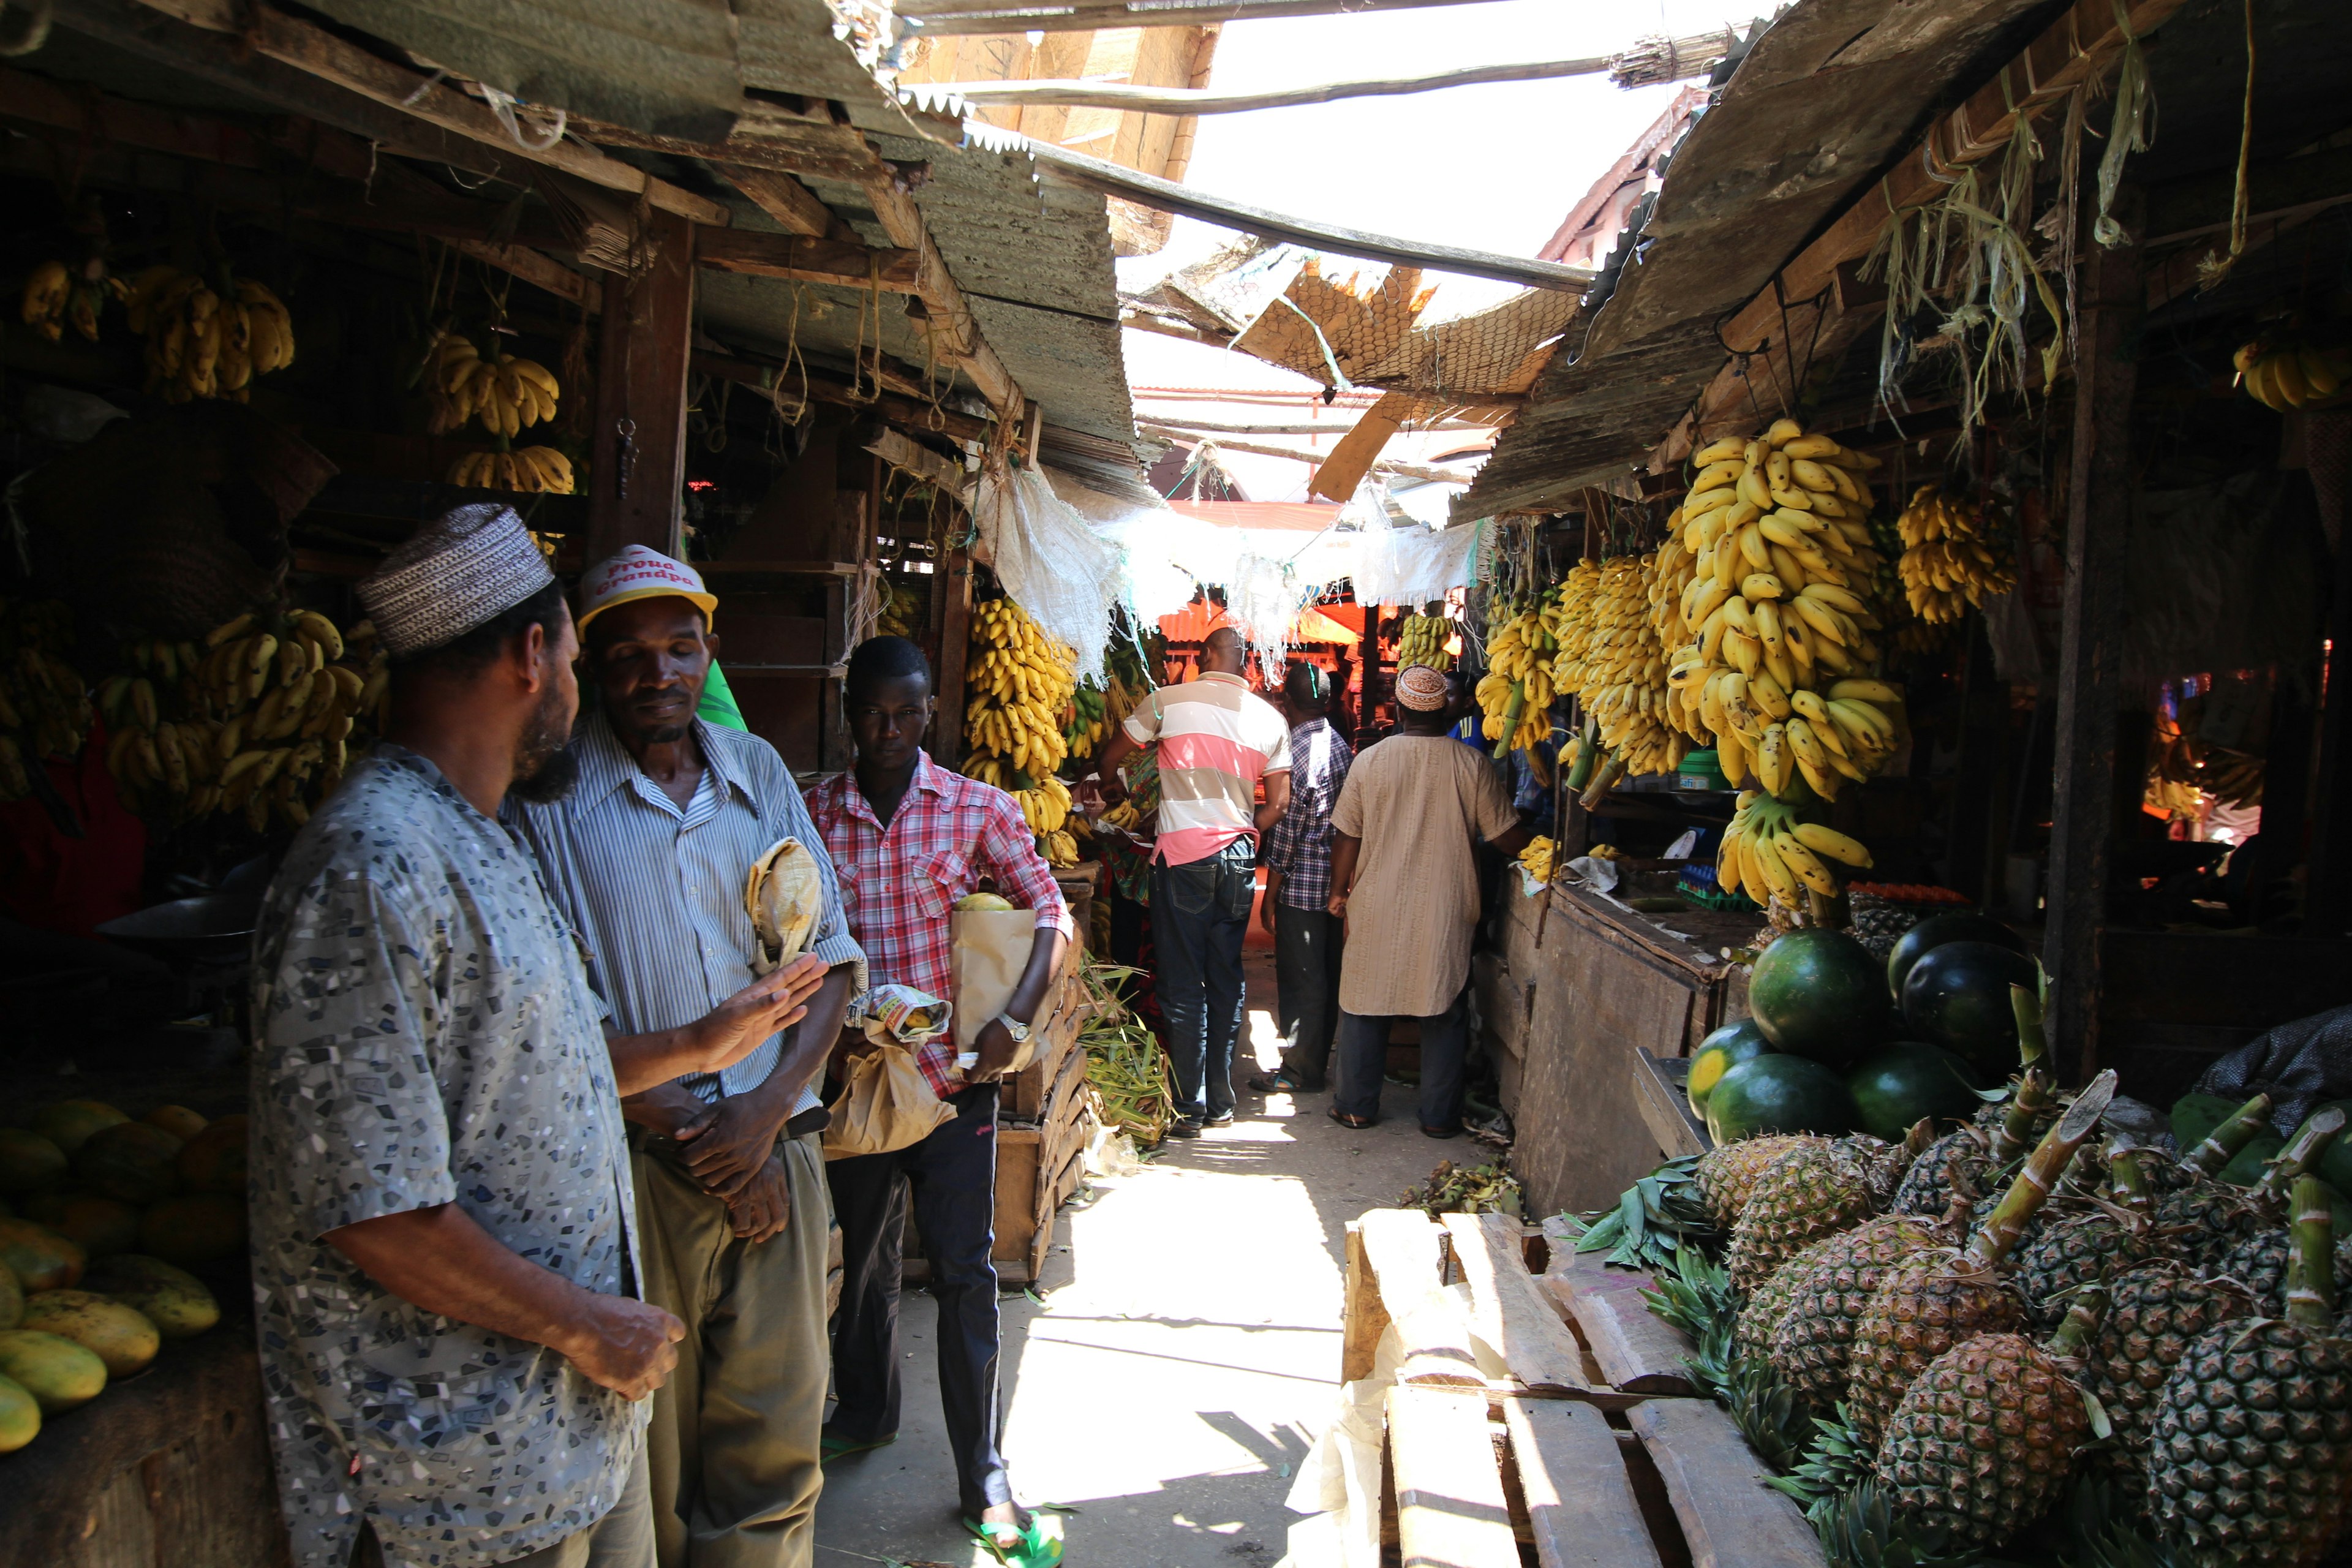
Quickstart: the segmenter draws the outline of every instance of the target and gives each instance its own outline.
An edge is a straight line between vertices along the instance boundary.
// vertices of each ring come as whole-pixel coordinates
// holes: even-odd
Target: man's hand
[[[1123,781],[1116,772],[1106,772],[1100,776],[1097,787],[1100,797],[1107,807],[1115,807],[1129,797],[1129,792]]]
[[[682,1142],[690,1142],[710,1127],[719,1114],[719,1105],[703,1100],[673,1081],[629,1098],[622,1103],[625,1118],[655,1134]]]
[[[676,1345],[685,1338],[685,1324],[661,1308],[625,1296],[596,1294],[584,1298],[592,1305],[573,1317],[562,1342],[553,1346],[593,1382],[633,1401],[643,1400],[667,1382],[679,1359]]]
[[[963,1075],[966,1083],[978,1084],[999,1081],[1009,1074],[1013,1060],[1020,1047],[1001,1019],[992,1018],[974,1040],[978,1059]]]
[[[772,1157],[728,1204],[733,1235],[755,1244],[764,1242],[781,1234],[791,1221],[792,1205],[790,1188],[779,1157]]]
[[[1259,912],[1259,921],[1263,930],[1270,936],[1276,933],[1276,910],[1283,879],[1281,872],[1269,868]]]
[[[694,1070],[715,1073],[736,1064],[776,1033],[797,1023],[805,1014],[805,1004],[824,981],[831,967],[814,953],[805,953],[733,994],[692,1026],[696,1045],[706,1058]]]
[[[684,1160],[690,1173],[709,1195],[731,1200],[773,1155],[775,1142],[789,1113],[787,1105],[781,1115],[761,1100],[782,1101],[781,1096],[737,1095],[719,1100],[715,1119],[685,1148]]]

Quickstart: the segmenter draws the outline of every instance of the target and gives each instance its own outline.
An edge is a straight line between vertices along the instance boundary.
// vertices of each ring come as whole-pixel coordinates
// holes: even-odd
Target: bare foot
[[[983,1511],[981,1517],[982,1525],[1000,1545],[1009,1547],[1018,1543],[1019,1537],[1028,1525],[1028,1519],[1017,1503],[1008,1500],[992,1506]]]

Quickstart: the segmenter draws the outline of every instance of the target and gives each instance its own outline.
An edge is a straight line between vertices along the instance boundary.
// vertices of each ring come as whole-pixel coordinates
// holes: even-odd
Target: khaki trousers
[[[704,1195],[690,1179],[658,1156],[632,1153],[647,1300],[677,1315],[686,1325],[677,1372],[656,1396],[646,1441],[659,1568],[807,1568],[813,1560],[815,1509],[821,1484],[820,1434],[828,1381],[826,1287],[830,1208],[820,1134],[780,1138],[777,1148],[790,1187],[792,1213],[785,1231],[757,1247],[733,1237],[725,1203]]]

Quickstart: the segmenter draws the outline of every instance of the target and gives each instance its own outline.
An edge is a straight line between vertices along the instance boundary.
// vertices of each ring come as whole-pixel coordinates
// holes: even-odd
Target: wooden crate
[[[1717,1405],[1695,1396],[1680,1363],[1690,1344],[1640,1304],[1646,1276],[1609,1269],[1505,1215],[1448,1215],[1435,1224],[1417,1211],[1374,1210],[1349,1227],[1342,1379],[1368,1375],[1381,1338],[1393,1325],[1403,1358],[1387,1400],[1383,1539],[1406,1562],[1468,1568],[1822,1568],[1822,1553],[1794,1502],[1760,1484],[1767,1473]],[[1487,1376],[1471,1342],[1474,1336],[1503,1357],[1505,1374]]]
[[[1087,994],[1077,975],[1082,955],[1078,943],[1070,944],[1033,1029],[1035,1049],[1030,1065],[1004,1080],[1000,1098],[999,1119],[1025,1122],[1040,1120],[1046,1095],[1071,1055],[1076,1054],[1076,1041],[1088,1011]]]

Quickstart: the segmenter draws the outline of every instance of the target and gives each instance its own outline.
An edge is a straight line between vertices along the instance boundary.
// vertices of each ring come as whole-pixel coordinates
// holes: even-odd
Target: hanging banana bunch
[[[1514,750],[1526,750],[1550,737],[1550,709],[1554,698],[1553,664],[1558,647],[1555,635],[1559,611],[1556,590],[1548,590],[1537,605],[1519,611],[1498,600],[1492,613],[1487,645],[1488,670],[1474,690],[1483,712],[1482,734],[1495,744],[1497,758]]]
[[[527,493],[572,494],[576,479],[570,459],[552,447],[536,446],[512,450],[509,444],[521,429],[554,419],[559,405],[560,384],[554,374],[532,360],[502,354],[485,360],[469,338],[446,332],[440,340],[426,371],[429,432],[440,436],[477,418],[495,440],[495,449],[461,456],[447,474],[450,484]]]
[[[2018,584],[2013,563],[1999,545],[2005,532],[1989,503],[1972,512],[1950,502],[1935,484],[1919,488],[1897,522],[1905,548],[1897,568],[1911,608],[1920,620],[1934,626],[1957,622],[1987,596],[2011,592]]]
[[[247,402],[254,377],[289,366],[295,358],[295,340],[288,310],[270,289],[253,278],[229,279],[225,291],[217,292],[199,276],[167,264],[148,268],[121,289],[129,325],[147,337],[148,389],[174,404],[215,396]]]
[[[369,622],[357,623],[348,639],[328,616],[314,610],[297,609],[268,620],[247,614],[213,629],[203,645],[146,638],[126,645],[126,668],[101,682],[97,700],[111,731],[106,763],[127,799],[140,808],[184,823],[207,815],[240,815],[257,834],[276,824],[299,827],[341,779],[360,725],[380,731],[388,697],[388,667]]]
[[[1420,665],[1442,671],[1450,671],[1454,667],[1454,655],[1444,647],[1452,635],[1452,623],[1448,617],[1416,614],[1406,616],[1402,623],[1397,661],[1399,668],[1412,665]]]
[[[1070,801],[1067,788],[1053,774],[1069,754],[1066,733],[1075,712],[1076,652],[1047,637],[1025,611],[1007,597],[977,605],[973,613],[971,655],[967,668],[966,739],[971,751],[961,772],[1012,795],[1049,863],[1066,867],[1077,863],[1075,840],[1066,830]]]
[[[2343,400],[2345,384],[2352,379],[2352,346],[2341,345],[2324,350],[2283,334],[2267,334],[2240,347],[2233,356],[2237,384],[2263,405],[2279,412],[2307,406],[2328,406]]]
[[[1852,870],[1867,868],[1874,863],[1866,847],[1851,837],[1824,825],[1799,820],[1796,807],[1753,789],[1740,793],[1733,819],[1726,830],[1717,862],[1718,884],[1725,892],[1745,892],[1759,905],[1768,907],[1773,898],[1795,909],[1807,892],[1834,899],[1842,886],[1833,866]]]
[[[23,322],[50,342],[58,342],[68,322],[82,337],[95,342],[99,336],[99,313],[110,291],[120,292],[122,285],[110,278],[103,259],[94,257],[77,268],[55,258],[38,264],[27,276],[22,294],[21,311]]]
[[[1675,708],[1666,685],[1664,647],[1654,624],[1653,589],[1657,556],[1618,556],[1598,565],[1581,562],[1563,588],[1559,654],[1553,668],[1558,690],[1577,695],[1587,716],[1597,722],[1600,745],[1617,762],[1616,776],[1671,772],[1689,745],[1671,726],[1669,716]]]
[[[71,612],[59,602],[0,601],[0,801],[21,801],[32,792],[32,773],[45,757],[69,760],[79,755],[89,731],[94,712],[82,678],[59,654],[73,644]]]

